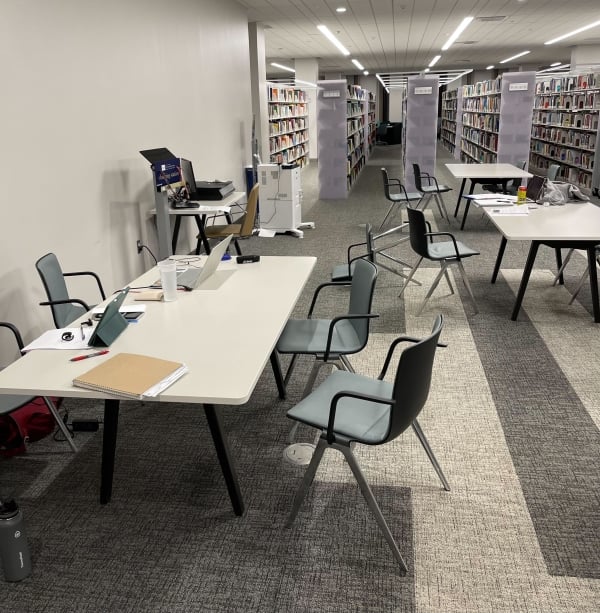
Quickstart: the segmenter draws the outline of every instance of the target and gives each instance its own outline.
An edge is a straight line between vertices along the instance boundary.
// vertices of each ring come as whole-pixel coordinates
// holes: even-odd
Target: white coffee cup
[[[172,260],[167,260],[159,261],[158,266],[160,274],[161,285],[163,290],[163,300],[167,302],[177,300],[177,277],[176,262]]]

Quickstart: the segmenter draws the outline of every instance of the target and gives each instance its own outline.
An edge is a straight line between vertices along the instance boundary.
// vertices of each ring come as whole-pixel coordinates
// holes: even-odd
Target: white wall
[[[3,127],[0,160],[2,171],[0,270],[0,319],[17,323],[27,340],[53,325],[49,308],[37,305],[45,296],[33,263],[46,252],[55,251],[65,271],[86,269],[98,271],[108,291],[118,288],[144,269],[144,259],[135,253],[138,237],[155,246],[155,233],[146,213],[154,204],[150,170],[138,150],[164,146],[193,161],[198,179],[229,178],[243,190],[243,166],[251,162],[250,137],[252,120],[247,21],[244,9],[232,0],[102,0],[3,0],[0,24],[0,50],[3,61],[0,107]],[[95,294],[85,288],[71,293],[94,301]]]

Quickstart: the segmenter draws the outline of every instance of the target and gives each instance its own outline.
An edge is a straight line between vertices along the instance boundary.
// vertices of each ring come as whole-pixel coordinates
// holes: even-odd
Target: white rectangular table
[[[505,184],[510,180],[518,178],[530,178],[532,174],[516,166],[506,163],[474,163],[470,164],[445,164],[452,175],[456,178],[462,178],[461,188],[459,193],[455,210],[454,217],[457,217],[467,178],[471,180],[471,185],[469,194],[472,194],[477,183],[501,183]],[[469,208],[470,202],[467,200],[460,229],[464,229]]]
[[[76,362],[68,361],[75,355],[81,354],[81,350],[38,350],[30,352],[0,372],[0,393],[105,399],[100,501],[107,504],[111,498],[120,399],[99,392],[73,387],[72,379],[118,352],[138,353],[186,363],[190,371],[156,398],[149,398],[146,402],[180,402],[203,406],[235,513],[241,516],[245,508],[227,442],[215,405],[241,405],[248,401],[267,362],[271,360],[280,396],[286,396],[279,363],[274,347],[316,263],[315,257],[262,257],[258,263],[238,265],[232,260],[219,264],[224,268],[236,268],[235,273],[216,291],[179,292],[175,302],[147,302],[146,312],[138,323],[132,324],[111,344],[109,355]],[[153,268],[130,284],[132,288],[151,284],[157,277],[157,269]],[[127,301],[132,303],[134,295],[131,291]]]
[[[560,206],[539,206],[529,209],[529,215],[512,216],[494,212],[493,208],[487,207],[483,209],[502,235],[501,241],[492,277],[492,284],[496,281],[506,245],[508,240],[524,240],[531,241],[531,245],[511,318],[514,322],[517,318],[540,244],[555,249],[558,269],[562,263],[561,248],[572,248],[586,250],[588,257],[594,321],[600,324],[600,308],[596,267],[596,246],[600,244],[600,208],[588,202],[583,203],[570,203]]]

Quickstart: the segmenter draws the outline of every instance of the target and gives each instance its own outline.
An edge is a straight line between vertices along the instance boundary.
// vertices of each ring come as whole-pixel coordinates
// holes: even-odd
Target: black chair
[[[43,396],[30,396],[6,394],[0,394],[0,416],[8,415],[14,411],[35,401],[45,404],[70,446],[75,453],[77,448],[72,439],[72,436],[66,425],[61,418],[55,405],[48,397]],[[0,328],[5,328],[11,331],[19,350],[23,350],[24,344],[21,335],[17,327],[8,322],[0,322]]]
[[[406,572],[407,566],[368,484],[352,452],[352,444],[379,445],[391,442],[409,428],[413,429],[440,479],[445,490],[449,491],[450,487],[417,420],[429,394],[434,358],[444,320],[440,314],[435,320],[431,335],[421,340],[405,336],[395,339],[390,346],[381,371],[377,379],[343,371],[335,371],[309,395],[287,413],[288,418],[321,430],[321,436],[294,500],[287,527],[293,523],[314,477],[326,449],[337,450],[343,454],[355,477],[362,493],[401,569]],[[397,346],[403,342],[414,343],[403,351],[399,358],[393,383],[383,381]]]
[[[385,216],[378,229],[381,230],[392,213],[400,212],[400,225],[403,225],[401,212],[403,205],[409,206],[415,201],[417,207],[419,202],[423,197],[423,193],[419,192],[407,192],[403,184],[396,178],[389,178],[386,168],[381,168],[384,188],[384,193],[387,200],[391,203]]]
[[[432,196],[437,204],[440,216],[450,222],[443,199],[442,194],[453,190],[451,187],[438,183],[436,177],[428,173],[421,171],[419,164],[413,162],[414,179],[416,189],[424,195],[425,199],[422,208],[424,210]],[[427,185],[424,184],[424,180],[427,181]]]
[[[67,277],[82,276],[91,276],[96,280],[99,292],[103,300],[107,299],[101,283],[97,274],[89,271],[69,272],[63,272],[57,258],[54,253],[48,253],[37,261],[35,265],[40,276],[49,301],[41,302],[40,305],[51,307],[54,323],[57,328],[63,328],[90,310],[90,305],[80,299],[70,298],[65,280]]]
[[[434,281],[425,298],[417,311],[417,315],[419,315],[443,276],[445,276],[452,294],[455,293],[447,271],[449,264],[456,264],[459,270],[468,293],[473,303],[475,312],[478,312],[476,303],[461,260],[480,253],[457,240],[450,232],[432,232],[430,223],[426,221],[422,210],[407,208],[410,232],[410,241],[412,249],[419,255],[419,259],[411,271],[399,295],[401,296],[421,263],[425,259],[439,262],[441,269]],[[432,237],[445,236],[451,239],[443,242],[434,242]]]

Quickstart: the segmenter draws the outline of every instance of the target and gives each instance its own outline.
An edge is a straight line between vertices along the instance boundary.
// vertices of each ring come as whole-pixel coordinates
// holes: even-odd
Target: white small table
[[[532,177],[532,174],[511,164],[505,163],[475,163],[471,164],[445,164],[452,175],[456,178],[462,178],[461,188],[460,189],[454,214],[454,217],[457,217],[467,178],[471,180],[471,184],[469,195],[473,193],[474,189],[476,183],[491,183],[498,182],[505,183],[511,179]],[[467,200],[460,229],[464,229],[465,224],[470,204],[470,200]]]
[[[594,321],[600,324],[600,307],[596,266],[596,247],[600,242],[600,208],[589,202],[585,203],[570,203],[560,206],[537,206],[529,208],[529,214],[512,216],[494,212],[493,208],[486,207],[482,209],[501,233],[502,237],[491,282],[495,283],[500,267],[507,241],[512,240],[531,240],[531,245],[511,318],[514,322],[517,318],[535,260],[539,246],[546,245],[555,249],[558,269],[562,264],[561,248],[572,248],[586,250],[588,257],[591,294],[592,298]]]

